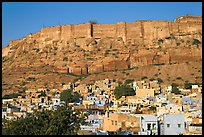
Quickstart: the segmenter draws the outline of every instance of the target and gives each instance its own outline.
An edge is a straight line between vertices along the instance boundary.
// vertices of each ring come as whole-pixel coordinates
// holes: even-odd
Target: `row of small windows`
[[[177,124],[178,128],[182,127],[181,126],[181,124]],[[170,127],[170,124],[167,124],[167,127]]]
[[[112,125],[117,125],[117,121],[112,120]]]

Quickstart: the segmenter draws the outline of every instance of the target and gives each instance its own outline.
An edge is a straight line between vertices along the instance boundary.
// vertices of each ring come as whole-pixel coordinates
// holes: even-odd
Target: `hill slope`
[[[74,82],[80,79],[82,83],[89,82],[94,80],[106,78],[115,79],[122,81],[128,78],[139,80],[144,76],[151,78],[160,78],[165,82],[162,84],[169,84],[173,82],[182,83],[186,80],[202,82],[202,17],[196,17],[190,15],[182,17],[178,17],[174,22],[166,21],[138,21],[130,23],[122,22],[115,24],[92,24],[88,23],[84,24],[59,26],[44,28],[39,32],[35,34],[30,34],[19,40],[11,41],[9,45],[2,49],[2,82],[3,94],[6,92],[18,92],[28,88],[35,88],[47,86],[51,88],[61,88],[62,83]],[[180,77],[183,79],[176,79]]]

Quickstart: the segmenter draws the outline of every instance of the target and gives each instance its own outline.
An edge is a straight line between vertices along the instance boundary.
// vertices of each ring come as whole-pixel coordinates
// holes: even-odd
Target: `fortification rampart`
[[[202,17],[195,17],[191,15],[186,15],[188,16],[179,17],[172,22],[168,21],[152,21],[154,20],[148,21],[142,20],[134,22],[119,22],[115,24],[94,24],[88,23],[75,25],[53,26],[55,27],[42,28],[41,31],[35,34],[29,35],[29,39],[38,39],[38,37],[43,44],[46,41],[57,41],[61,40],[63,41],[67,41],[71,39],[75,39],[76,45],[84,45],[85,41],[86,38],[90,38],[92,37],[98,39],[100,39],[105,37],[114,38],[121,37],[126,44],[128,43],[132,43],[141,45],[151,45],[151,43],[155,40],[163,39],[164,38],[168,37],[173,34],[184,33],[189,33],[199,31],[203,30],[202,29]],[[15,41],[11,41],[11,45],[12,44],[18,43],[19,40]]]

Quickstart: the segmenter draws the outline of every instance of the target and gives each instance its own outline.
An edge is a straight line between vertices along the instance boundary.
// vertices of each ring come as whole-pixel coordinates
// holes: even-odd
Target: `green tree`
[[[172,83],[171,87],[172,85],[172,93],[176,94],[180,94],[181,92],[178,88],[178,84],[174,83]]]
[[[10,93],[12,94],[7,94],[2,97],[3,99],[7,99],[18,98],[18,96],[22,95],[18,93]]]
[[[79,93],[77,92],[73,92],[73,91],[72,87],[71,89],[65,90],[64,89],[60,95],[60,100],[65,101],[66,104],[71,103],[78,102],[79,98],[81,97]]]
[[[189,83],[189,81],[185,81],[184,85],[184,89],[192,89],[192,83]]]
[[[125,84],[129,84],[135,81],[132,79],[127,79],[125,82]]]
[[[133,88],[132,89],[129,85],[123,84],[119,84],[119,86],[115,88],[114,93],[114,94],[116,98],[117,99],[121,98],[123,96],[134,96],[136,94]]]
[[[64,56],[63,61],[68,61],[68,59],[69,58],[65,57]]]
[[[192,44],[193,45],[197,45],[197,46],[202,43],[197,39],[193,39]]]
[[[157,78],[158,82],[159,83],[163,83],[163,80],[161,78]]]
[[[58,109],[53,111],[50,110],[36,111],[30,116],[28,116],[25,118],[21,118],[16,120],[12,120],[9,122],[9,126],[5,129],[5,134],[10,135],[76,135],[79,129],[80,129],[80,125],[83,125],[86,117],[87,117],[87,115],[82,113],[79,111],[70,110],[65,107],[66,106],[60,106],[62,107],[58,107]]]
[[[140,79],[143,80],[148,79],[148,77],[146,76],[144,76]]]
[[[97,20],[90,20],[89,23],[93,24],[97,24]]]

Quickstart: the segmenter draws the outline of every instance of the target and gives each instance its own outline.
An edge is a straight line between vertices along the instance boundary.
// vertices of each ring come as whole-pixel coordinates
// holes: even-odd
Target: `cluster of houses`
[[[154,80],[149,82],[144,81],[135,81],[128,84],[135,90],[136,95],[132,96],[123,96],[119,99],[115,99],[114,90],[118,85],[118,82],[113,82],[113,80],[105,79],[106,80],[95,81],[95,83],[91,85],[90,84],[70,83],[66,85],[63,85],[62,89],[28,89],[25,94],[16,98],[2,100],[2,118],[9,119],[21,117],[26,117],[36,110],[48,109],[49,110],[55,110],[60,105],[64,103],[64,102],[60,100],[60,95],[61,91],[72,88],[74,92],[78,92],[83,97],[80,98],[78,103],[69,103],[68,105],[73,109],[88,113],[89,115],[86,121],[90,124],[81,126],[80,134],[95,134],[99,135],[114,134],[119,134],[123,135],[127,134],[146,135],[191,135],[202,134],[202,87],[197,85],[193,85],[191,90],[180,89],[182,93],[178,95],[171,93],[172,87],[170,86],[161,88],[158,82]]]

